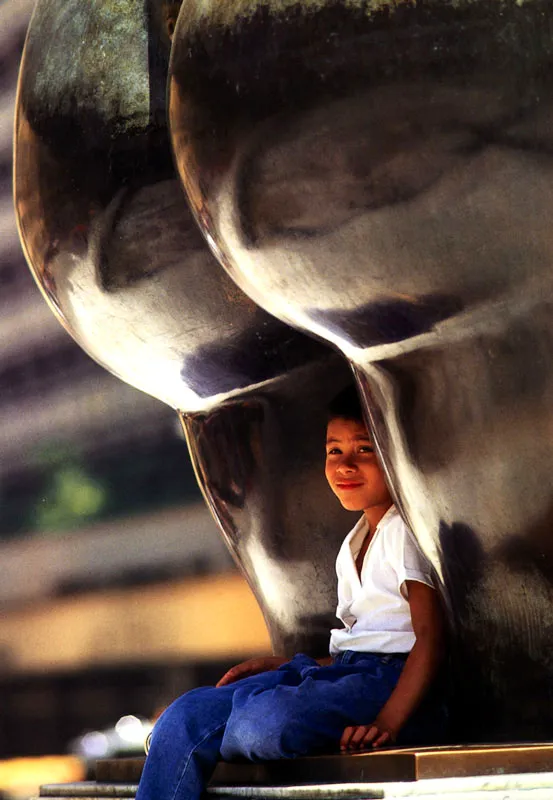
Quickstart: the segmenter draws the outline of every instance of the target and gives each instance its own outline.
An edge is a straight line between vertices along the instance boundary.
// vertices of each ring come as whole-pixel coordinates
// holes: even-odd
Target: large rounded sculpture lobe
[[[510,740],[549,738],[553,710],[553,285],[553,239],[550,216],[553,199],[552,6],[546,2],[431,2],[388,4],[358,0],[188,2],[181,7],[170,68],[170,122],[178,170],[198,219],[227,272],[258,303],[274,315],[337,346],[355,366],[381,450],[405,514],[442,579],[453,630],[452,674],[458,706],[457,735],[465,739]]]
[[[189,211],[173,165],[166,126],[165,91],[174,3],[104,0],[39,0],[30,28],[21,72],[16,121],[15,179],[16,207],[22,240],[34,276],[60,321],[91,356],[124,380],[177,409],[182,416],[200,484],[227,543],[248,578],[264,612],[276,651],[292,653],[301,649],[320,654],[326,651],[335,602],[333,561],[340,542],[353,521],[338,508],[323,479],[325,405],[349,378],[349,369],[337,355],[263,311],[235,286],[211,255]],[[183,535],[196,535],[188,529],[183,514]]]

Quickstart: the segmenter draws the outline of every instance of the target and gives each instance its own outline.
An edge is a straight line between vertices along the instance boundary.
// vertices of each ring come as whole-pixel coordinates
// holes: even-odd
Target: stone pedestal
[[[214,798],[249,798],[253,800],[342,800],[367,800],[374,798],[389,800],[408,798],[443,800],[458,798],[506,800],[550,800],[553,796],[553,744],[447,747],[414,749],[406,748],[344,756],[334,755],[260,763],[219,763],[206,794]],[[52,800],[102,800],[106,798],[134,798],[144,762],[143,758],[99,761],[97,769],[97,782],[41,786],[40,797]]]

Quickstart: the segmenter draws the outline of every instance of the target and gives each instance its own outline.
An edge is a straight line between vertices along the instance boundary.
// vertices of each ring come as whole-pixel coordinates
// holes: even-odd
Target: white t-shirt
[[[405,584],[407,580],[416,581],[433,586],[431,565],[421,551],[413,535],[401,518],[396,508],[391,506],[379,523],[365,555],[360,580],[355,562],[368,530],[366,518],[362,518],[344,540],[337,558],[336,567],[338,578],[338,605],[336,614],[346,627],[331,630],[330,647],[331,656],[345,650],[380,653],[409,653],[415,642]]]

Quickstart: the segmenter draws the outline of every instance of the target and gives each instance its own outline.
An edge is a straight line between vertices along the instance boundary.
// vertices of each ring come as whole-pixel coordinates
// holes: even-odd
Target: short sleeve
[[[433,572],[431,564],[421,550],[413,534],[403,521],[399,520],[397,535],[394,542],[397,549],[396,571],[398,579],[398,589],[402,596],[406,599],[405,581],[414,581],[422,583],[434,588]]]

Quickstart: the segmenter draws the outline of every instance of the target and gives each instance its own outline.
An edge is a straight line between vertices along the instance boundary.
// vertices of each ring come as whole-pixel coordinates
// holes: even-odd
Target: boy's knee
[[[226,760],[245,758],[254,761],[288,758],[308,752],[310,743],[304,742],[306,730],[304,709],[295,692],[283,691],[280,687],[272,691],[267,691],[252,695],[243,700],[236,696],[232,712],[228,720],[221,748],[221,755]]]
[[[252,709],[244,709],[239,713],[231,715],[226,727],[221,748],[221,754],[224,759],[229,761],[239,758],[245,758],[253,761],[266,760],[272,760],[293,755],[292,753],[287,753],[283,739],[283,725],[282,720],[273,715],[270,719]]]

